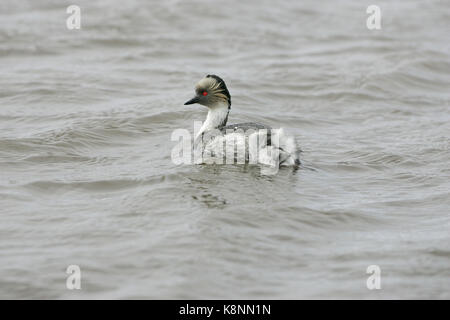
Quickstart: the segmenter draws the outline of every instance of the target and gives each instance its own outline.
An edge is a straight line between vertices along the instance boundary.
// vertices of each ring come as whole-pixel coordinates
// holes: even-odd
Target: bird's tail
[[[299,155],[301,151],[297,145],[294,137],[290,135],[286,135],[282,127],[281,129],[272,130],[271,136],[271,140],[272,146],[276,147],[280,149],[280,166],[300,166],[300,159]]]

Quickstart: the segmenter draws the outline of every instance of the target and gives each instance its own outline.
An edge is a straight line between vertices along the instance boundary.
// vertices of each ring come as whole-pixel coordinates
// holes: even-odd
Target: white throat
[[[208,106],[209,110],[206,119],[203,124],[201,128],[197,134],[196,138],[198,138],[200,135],[209,130],[215,129],[226,124],[227,116],[228,118],[229,108],[228,103],[224,102],[219,102],[212,106]]]

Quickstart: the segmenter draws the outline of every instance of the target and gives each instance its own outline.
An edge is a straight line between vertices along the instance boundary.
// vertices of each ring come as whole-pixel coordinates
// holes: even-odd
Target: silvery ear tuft
[[[212,78],[216,80],[219,84],[218,88],[219,88],[222,93],[225,94],[228,100],[230,105],[231,105],[231,97],[226,85],[223,79],[216,75],[207,75],[206,78]]]

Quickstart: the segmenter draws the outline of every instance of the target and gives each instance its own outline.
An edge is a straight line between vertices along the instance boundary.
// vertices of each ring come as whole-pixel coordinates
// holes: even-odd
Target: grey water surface
[[[322,298],[331,299],[450,298],[450,6],[448,1],[176,1],[1,0],[0,5],[0,298],[21,299],[241,298]],[[207,110],[202,105],[182,105],[193,95],[195,83],[207,74],[217,74],[226,80],[233,103],[228,123],[254,121],[285,129],[294,135],[302,149],[300,170],[282,169],[275,175],[265,175],[255,166],[175,165],[171,158],[171,133],[178,128],[193,131],[193,121],[203,121]],[[366,28],[367,5],[379,5],[382,15],[380,31]],[[81,30],[66,29],[67,7],[74,4],[81,7]],[[67,266],[78,265],[81,270],[81,290],[66,289]],[[366,285],[368,265],[380,266],[381,290],[369,290]]]

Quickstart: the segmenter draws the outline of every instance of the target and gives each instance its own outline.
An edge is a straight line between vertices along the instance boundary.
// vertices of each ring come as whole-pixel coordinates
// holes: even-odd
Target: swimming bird
[[[263,124],[252,122],[239,123],[227,125],[229,114],[231,110],[231,96],[227,87],[223,79],[216,75],[207,75],[196,84],[195,89],[195,96],[184,104],[187,105],[198,103],[208,108],[208,112],[207,116],[195,138],[195,145],[206,136],[204,135],[210,135],[209,139],[201,146],[202,151],[207,151],[219,158],[227,155],[222,147],[231,141],[236,145],[238,151],[245,150],[244,159],[245,163],[251,162],[252,158],[256,163],[283,166],[297,166],[300,164],[299,155],[300,151],[297,147],[294,138],[285,135],[283,129],[273,129],[269,126]],[[258,143],[255,149],[251,147],[249,141],[250,137],[258,138]],[[237,157],[235,148],[233,146],[233,153],[235,159]],[[256,150],[256,157],[254,152],[252,157],[252,151]]]

